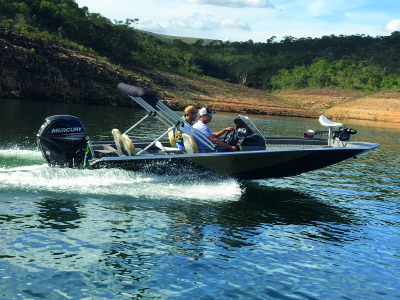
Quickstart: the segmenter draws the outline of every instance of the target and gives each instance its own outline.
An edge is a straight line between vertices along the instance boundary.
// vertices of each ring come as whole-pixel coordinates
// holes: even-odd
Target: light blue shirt
[[[193,126],[193,128],[197,129],[200,132],[205,136],[207,137],[207,138],[213,134],[207,125],[203,123],[203,122],[199,120]],[[196,142],[200,152],[209,151],[210,151],[210,148],[200,140],[193,136]]]

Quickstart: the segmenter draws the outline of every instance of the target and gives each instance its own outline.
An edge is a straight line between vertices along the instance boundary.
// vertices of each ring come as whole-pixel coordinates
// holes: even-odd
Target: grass
[[[287,101],[280,99],[264,90],[258,90],[235,84],[228,83],[220,80],[211,80],[205,77],[193,76],[188,77],[177,74],[165,73],[160,74],[167,78],[170,84],[158,86],[167,91],[166,96],[173,95],[175,99],[179,99],[179,103],[183,109],[186,105],[194,105],[199,108],[204,106],[208,106],[217,111],[258,114],[305,117],[317,117],[318,115],[314,112],[289,103]]]
[[[351,101],[345,104],[340,104],[325,111],[326,115],[339,119],[352,119],[367,120],[400,123],[400,93],[390,92],[392,93],[385,93],[381,92]]]
[[[283,91],[273,94],[276,96],[287,100],[292,103],[297,102],[302,107],[315,111],[320,114],[324,114],[329,118],[340,120],[347,119],[369,120],[374,121],[395,122],[400,123],[400,92],[381,92],[375,93],[355,90],[337,89],[304,89],[306,90],[287,91]]]

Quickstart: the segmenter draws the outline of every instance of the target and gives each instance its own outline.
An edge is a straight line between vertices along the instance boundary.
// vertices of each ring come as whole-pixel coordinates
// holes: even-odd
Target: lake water
[[[352,139],[380,143],[380,147],[372,152],[327,168],[290,178],[240,182],[233,178],[183,181],[175,177],[150,176],[119,170],[77,170],[48,168],[36,146],[36,133],[46,117],[55,114],[76,115],[82,120],[92,140],[111,139],[111,128],[126,129],[144,116],[144,111],[126,108],[57,104],[0,99],[0,299],[294,299],[400,299],[400,163],[398,145],[400,130],[399,124],[347,121],[343,123],[359,131]],[[300,135],[307,129],[322,130],[317,120],[285,118],[257,117],[253,120],[265,135]],[[147,121],[129,136],[133,138],[154,137],[165,130],[157,127],[156,121]],[[234,115],[215,114],[211,127],[217,129],[233,124]]]

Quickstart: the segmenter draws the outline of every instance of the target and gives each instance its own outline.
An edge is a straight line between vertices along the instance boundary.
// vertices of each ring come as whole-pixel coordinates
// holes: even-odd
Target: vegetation
[[[80,8],[74,0],[0,0],[0,21],[3,26],[31,34],[54,39],[112,62],[119,67],[139,64],[167,71],[209,77],[250,87],[274,91],[294,89],[331,87],[369,91],[400,91],[400,32],[394,32],[389,36],[370,37],[360,34],[349,36],[325,36],[321,38],[296,38],[288,35],[278,42],[275,37],[268,38],[265,43],[255,43],[251,40],[245,42],[213,41],[207,43],[202,40],[189,44],[179,39],[166,40],[136,31],[132,26],[140,20],[128,18],[125,22],[115,20],[113,22],[97,13],[90,13],[87,7]]]

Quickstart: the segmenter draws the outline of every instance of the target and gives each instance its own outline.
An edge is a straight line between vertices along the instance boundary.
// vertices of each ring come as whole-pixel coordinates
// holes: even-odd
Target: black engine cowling
[[[38,146],[47,162],[50,166],[67,167],[79,167],[83,162],[87,145],[86,135],[86,131],[82,123],[77,117],[66,115],[54,115],[46,118],[37,135]]]

